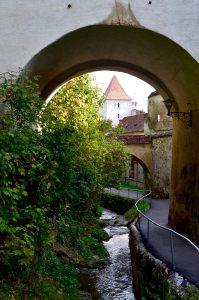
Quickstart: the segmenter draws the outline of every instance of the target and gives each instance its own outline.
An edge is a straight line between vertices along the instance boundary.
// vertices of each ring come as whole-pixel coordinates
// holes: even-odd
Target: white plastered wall
[[[41,0],[34,0],[30,1],[24,0],[0,0],[0,73],[10,70],[15,70],[19,67],[23,67],[32,57],[42,49],[60,37],[70,32],[79,28],[95,24],[125,23],[135,26],[142,26],[155,31],[164,35],[176,42],[189,52],[196,60],[199,60],[199,0],[174,0],[170,1],[160,0],[152,0],[150,5],[148,0],[91,0]]]

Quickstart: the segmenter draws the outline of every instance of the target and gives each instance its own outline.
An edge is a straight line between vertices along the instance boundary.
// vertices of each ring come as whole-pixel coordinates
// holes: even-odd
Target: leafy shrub
[[[124,216],[129,220],[133,221],[137,216],[137,211],[135,206],[129,209],[129,210],[125,212]],[[143,200],[142,202],[138,204],[138,206],[139,210],[143,212],[147,211],[150,207],[150,202],[147,200]]]
[[[77,276],[74,268],[72,264],[68,263],[61,262],[59,258],[57,256],[49,255],[44,258],[44,265],[43,274],[44,274],[52,278],[58,285],[61,288],[68,294],[72,294],[73,293],[78,289],[79,285],[77,280]]]
[[[54,286],[53,286],[52,282],[48,282],[47,280],[41,280],[43,281],[38,281],[31,285],[32,286],[28,288],[26,292],[30,300],[40,299],[43,300],[62,300],[65,298],[62,291],[58,291],[56,287]],[[17,298],[20,299],[19,297],[23,297],[24,295],[24,291],[21,292],[23,293],[19,293],[18,296]]]
[[[188,299],[193,300],[199,300],[199,289],[194,287],[189,287],[185,289],[187,290],[186,291],[188,295],[185,300],[190,300]]]
[[[102,215],[103,211],[103,207],[99,206],[98,205],[96,213],[98,218],[99,217]]]
[[[128,210],[134,206],[135,200],[133,199],[131,199],[117,195],[109,193],[105,193],[105,192],[101,194],[100,203],[101,206],[103,207],[111,210],[114,211],[119,214],[123,214]]]
[[[65,239],[86,258],[90,257],[94,252],[103,255],[102,234],[93,220],[98,202],[98,191],[108,184],[113,184],[118,182],[126,154],[122,144],[117,142],[114,137],[108,140],[102,130],[103,121],[98,113],[100,99],[96,90],[92,88],[88,76],[83,76],[68,83],[67,88],[60,92],[50,106],[44,107],[38,93],[38,87],[36,81],[31,81],[25,71],[21,71],[17,74],[11,72],[0,76],[0,202],[0,280],[6,277],[8,289],[4,283],[4,295],[12,293],[24,295],[20,299],[27,297],[31,299],[48,298],[48,283],[52,294],[56,295],[56,289],[64,289],[68,293],[73,297],[72,289],[77,289],[74,269],[68,264],[64,264],[52,254],[48,258],[46,253],[53,253],[53,243],[58,240],[64,244]],[[25,288],[20,292],[14,283],[16,279],[22,284],[25,275],[34,273],[45,279],[35,283],[36,288],[29,286],[29,291]],[[41,257],[45,257],[45,264],[41,264],[41,268],[35,270]],[[111,183],[106,181],[108,171]],[[58,293],[55,298],[59,299]]]

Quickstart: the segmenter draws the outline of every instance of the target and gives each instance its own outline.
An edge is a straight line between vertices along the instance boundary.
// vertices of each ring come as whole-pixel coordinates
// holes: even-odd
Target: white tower
[[[135,110],[135,109],[137,102],[134,101],[128,96],[119,82],[116,76],[114,75],[105,92],[105,100],[103,105],[100,111],[100,113],[104,118],[106,120],[111,119],[114,127],[115,126],[119,124],[119,120],[120,120],[127,116],[131,116],[132,115],[132,111]]]

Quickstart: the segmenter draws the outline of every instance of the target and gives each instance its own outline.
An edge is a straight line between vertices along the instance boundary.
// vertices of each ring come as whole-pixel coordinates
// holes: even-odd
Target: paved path
[[[175,271],[192,283],[199,287],[199,253],[184,240],[176,236],[173,237],[174,252],[175,264],[176,266]],[[149,251],[155,256],[167,264],[171,269],[171,254],[170,239],[169,232],[165,231],[154,225],[150,223]],[[145,214],[150,218],[161,225],[168,227],[168,222],[167,220],[168,216],[169,204],[168,200],[164,199],[155,200],[153,198],[150,210]],[[140,221],[141,225],[141,233],[144,240],[146,242],[147,230],[147,222],[145,218],[141,217]],[[137,225],[138,229],[139,229],[138,223]]]

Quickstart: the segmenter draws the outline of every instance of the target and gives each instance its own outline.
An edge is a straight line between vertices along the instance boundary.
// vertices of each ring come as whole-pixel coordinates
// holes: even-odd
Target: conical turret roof
[[[116,76],[114,75],[106,90],[104,95],[106,100],[131,100],[133,99],[128,96],[119,82]]]

